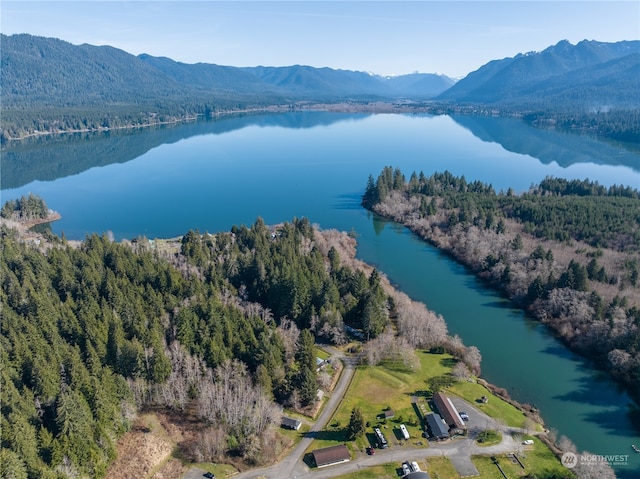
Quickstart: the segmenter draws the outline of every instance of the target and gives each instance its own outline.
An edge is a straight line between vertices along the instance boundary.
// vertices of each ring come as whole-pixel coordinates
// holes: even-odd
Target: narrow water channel
[[[445,171],[493,184],[497,190],[511,187],[520,192],[547,176],[596,180],[603,184],[638,185],[640,155],[592,139],[533,129],[516,121],[504,119],[415,115],[346,115],[323,112],[299,112],[281,115],[265,115],[198,123],[172,128],[83,138],[57,138],[55,142],[21,146],[2,153],[2,198],[17,198],[31,192],[44,198],[48,205],[62,214],[62,219],[52,225],[53,231],[70,239],[83,239],[87,234],[109,232],[118,240],[144,235],[150,238],[176,237],[196,228],[203,232],[227,231],[234,225],[251,225],[259,215],[269,225],[303,216],[322,227],[357,233],[360,258],[377,266],[400,289],[445,317],[451,334],[459,334],[467,345],[477,345],[483,356],[483,377],[508,390],[515,399],[538,406],[548,426],[567,436],[582,450],[605,455],[629,455],[628,464],[615,468],[623,479],[640,478],[640,454],[632,453],[631,444],[640,444],[640,436],[632,430],[626,414],[630,398],[582,359],[570,353],[539,324],[529,320],[498,295],[484,287],[462,267],[399,226],[376,219],[359,205],[368,175],[378,175],[384,166],[399,167],[404,173]]]
[[[640,477],[640,455],[633,452],[631,445],[639,443],[638,432],[633,430],[628,419],[628,410],[633,401],[603,374],[593,369],[586,360],[572,353],[553,337],[543,325],[530,319],[495,292],[487,288],[462,266],[418,238],[404,227],[377,219],[370,215],[370,228],[359,236],[359,256],[385,272],[393,284],[416,300],[422,301],[432,310],[445,317],[451,334],[458,334],[466,344],[478,346],[482,354],[482,376],[491,383],[506,388],[514,399],[534,405],[540,410],[547,426],[568,437],[575,443],[580,451],[588,451],[593,454],[628,456],[626,463],[614,466],[618,477],[631,479]]]

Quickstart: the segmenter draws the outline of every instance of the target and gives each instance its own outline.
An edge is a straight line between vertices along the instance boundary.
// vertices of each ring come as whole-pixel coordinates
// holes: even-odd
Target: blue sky
[[[611,42],[640,39],[640,1],[463,1],[294,1],[284,2],[262,1],[103,1],[2,1],[0,5],[0,30],[5,34],[24,33],[59,38],[75,44],[111,45],[133,54],[146,53],[188,63],[204,62],[235,66],[282,66],[298,64],[364,71],[385,75],[410,73],[416,71],[427,73],[439,72],[454,77],[461,77],[490,61],[530,51],[540,51],[566,38],[573,44],[585,39]]]

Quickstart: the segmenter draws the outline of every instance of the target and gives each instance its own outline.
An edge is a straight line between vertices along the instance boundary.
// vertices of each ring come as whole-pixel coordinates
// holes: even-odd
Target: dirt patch
[[[133,428],[119,440],[117,450],[117,457],[106,476],[112,479],[146,478],[159,479],[174,479],[182,477],[188,469],[183,464],[181,460],[183,448],[194,440],[196,435],[194,431],[199,431],[203,425],[188,411],[178,413],[169,411],[158,410],[147,412],[140,416]]]
[[[140,417],[133,428],[119,440],[117,450],[117,457],[107,472],[106,477],[113,479],[146,478],[169,458],[174,448],[165,431],[153,415],[145,415]]]
[[[163,465],[161,469],[153,475],[151,479],[176,479],[182,477],[188,470],[179,460],[175,459],[171,459]]]

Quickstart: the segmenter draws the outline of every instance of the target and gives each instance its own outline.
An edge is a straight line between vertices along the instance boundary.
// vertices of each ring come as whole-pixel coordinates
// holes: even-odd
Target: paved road
[[[356,452],[354,458],[349,462],[321,469],[311,469],[302,461],[304,452],[311,444],[317,432],[323,430],[340,403],[352,379],[358,359],[343,356],[336,349],[331,349],[334,361],[339,358],[345,365],[340,378],[331,396],[317,420],[310,430],[292,451],[279,463],[269,467],[253,470],[238,474],[232,479],[328,479],[376,465],[419,460],[429,457],[447,456],[462,477],[479,474],[471,459],[472,455],[490,455],[516,452],[519,448],[519,443],[507,432],[503,433],[503,439],[500,444],[486,447],[478,446],[475,442],[477,435],[483,430],[489,427],[498,427],[493,419],[460,398],[451,397],[455,407],[468,413],[470,419],[468,423],[469,433],[467,437],[441,443],[432,442],[428,448],[407,446],[398,446],[383,450],[377,450],[376,455],[370,456],[362,452]],[[197,470],[193,469],[182,479],[196,479]],[[508,428],[520,432],[525,431]],[[202,478],[201,474],[197,477]]]
[[[277,479],[303,477],[298,475],[309,470],[302,460],[305,451],[311,444],[317,433],[324,429],[340,403],[351,381],[359,358],[347,357],[334,348],[326,348],[332,353],[332,362],[341,360],[344,365],[340,378],[318,418],[309,431],[285,459],[270,467],[250,471],[236,475],[233,479],[251,479],[256,478]]]
[[[252,479],[264,478],[273,479],[328,479],[345,474],[356,472],[362,469],[378,465],[390,463],[400,464],[405,461],[417,461],[430,457],[448,457],[460,474],[471,475],[472,470],[476,476],[477,471],[471,460],[472,455],[480,454],[487,455],[502,454],[515,451],[515,441],[510,436],[506,435],[502,443],[496,446],[482,447],[476,445],[473,438],[458,439],[447,443],[433,444],[428,448],[418,447],[396,447],[384,450],[377,450],[375,455],[369,456],[361,452],[356,453],[356,457],[349,462],[320,469],[309,469],[301,460],[293,468],[289,465],[281,469],[274,466],[268,469],[250,471],[233,477],[233,478]],[[457,469],[461,466],[462,470]]]

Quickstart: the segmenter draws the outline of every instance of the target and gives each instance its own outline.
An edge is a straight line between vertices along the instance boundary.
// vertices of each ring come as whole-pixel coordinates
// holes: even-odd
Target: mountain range
[[[421,99],[430,98],[444,91],[454,84],[454,80],[445,76],[433,74],[418,74],[388,78],[362,72],[296,65],[287,67],[255,67],[243,68],[204,63],[186,64],[164,57],[156,57],[145,54],[135,56],[109,46],[73,45],[62,40],[21,34],[9,36],[2,35],[2,78],[3,98],[7,106],[36,102],[54,105],[85,104],[128,101],[139,102],[155,98],[192,97],[203,95],[241,98],[259,96],[276,101],[295,101],[309,99],[316,101],[328,101],[349,98],[389,98],[410,96]]]
[[[490,62],[458,81],[443,75],[422,73],[392,77],[384,77],[365,72],[297,65],[282,67],[235,67],[204,63],[186,64],[167,58],[144,54],[136,56],[110,46],[75,45],[59,39],[19,34],[9,36],[1,35],[2,134],[3,138],[20,136],[57,121],[60,129],[77,130],[144,124],[155,118],[160,121],[215,112],[278,105],[294,105],[301,102],[380,101],[426,102],[457,106],[471,104],[522,110],[540,109],[568,111],[599,111],[605,109],[640,109],[640,40],[609,43],[585,40],[574,46],[565,40],[540,52],[532,52]]]
[[[640,108],[640,41],[626,41],[615,43],[605,43],[585,40],[574,46],[565,40],[540,52],[528,53],[490,62],[473,72],[438,96],[439,100],[500,105],[529,105],[548,106],[558,104],[589,109],[608,108]]]

